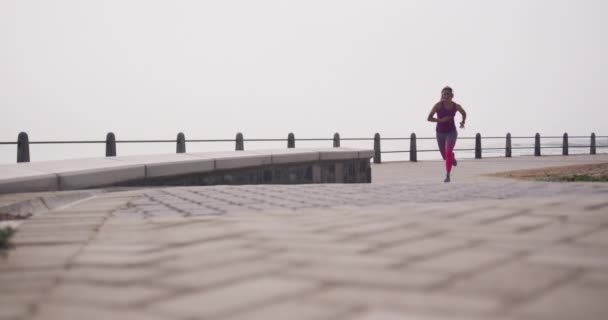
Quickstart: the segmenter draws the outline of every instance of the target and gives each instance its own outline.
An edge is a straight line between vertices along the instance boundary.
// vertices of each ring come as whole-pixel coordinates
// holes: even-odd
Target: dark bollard
[[[236,143],[235,150],[238,151],[243,151],[244,149],[244,143],[243,134],[239,132],[236,136]]]
[[[333,147],[335,148],[339,148],[340,146],[340,137],[339,133],[335,133],[333,139]]]
[[[595,133],[592,133],[591,135],[590,152],[591,155],[595,155],[596,153],[596,137]]]
[[[512,151],[511,138],[511,134],[509,133],[507,133],[506,138],[505,156],[506,158],[512,157]]]
[[[569,150],[568,135],[567,133],[564,133],[563,138],[562,151],[562,155],[567,155],[569,154]]]
[[[541,149],[540,134],[538,133],[535,134],[535,138],[534,155],[537,156],[541,156]]]
[[[295,137],[293,133],[289,133],[288,135],[287,144],[287,148],[295,148]]]
[[[177,136],[176,147],[176,153],[185,153],[186,151],[185,135],[184,134],[180,132]]]
[[[412,133],[410,137],[410,161],[413,162],[417,162],[417,151],[416,134],[414,133]]]
[[[18,136],[17,147],[17,162],[19,163],[26,162],[30,162],[29,141],[28,135],[24,132],[20,132]]]
[[[477,133],[475,139],[475,159],[481,159],[482,157],[482,152],[481,137],[480,133]]]
[[[116,155],[116,141],[114,133],[110,132],[109,132],[106,137],[106,157],[115,157]]]
[[[379,164],[381,163],[381,148],[380,141],[381,141],[379,132],[374,135],[374,153],[373,162]]]

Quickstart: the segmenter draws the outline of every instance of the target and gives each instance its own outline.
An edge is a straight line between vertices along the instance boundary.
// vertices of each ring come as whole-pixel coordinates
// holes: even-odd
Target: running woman
[[[457,111],[461,113],[462,117],[462,121],[460,123],[460,128],[464,128],[466,117],[466,112],[461,106],[452,100],[454,96],[452,88],[446,87],[441,90],[441,98],[440,102],[436,103],[429,114],[427,120],[431,122],[436,122],[436,135],[437,141],[442,158],[445,160],[446,172],[446,177],[444,182],[450,182],[450,174],[452,167],[457,165],[457,161],[455,160],[453,151],[457,138],[457,130],[455,124],[455,116]],[[436,118],[433,116],[437,114]]]

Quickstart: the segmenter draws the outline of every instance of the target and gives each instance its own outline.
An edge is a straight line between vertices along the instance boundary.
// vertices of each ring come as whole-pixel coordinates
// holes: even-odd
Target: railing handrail
[[[106,147],[106,157],[116,156],[116,144],[123,143],[176,143],[176,153],[186,153],[186,143],[213,142],[236,142],[235,151],[244,151],[244,142],[287,142],[287,148],[295,148],[295,141],[333,141],[333,147],[340,147],[340,141],[374,141],[374,163],[381,163],[381,153],[410,153],[410,161],[417,161],[417,152],[435,152],[439,149],[417,149],[417,140],[435,140],[435,137],[417,137],[413,132],[410,137],[388,137],[382,138],[378,132],[371,138],[350,137],[340,138],[339,133],[335,133],[333,138],[304,138],[296,139],[293,133],[288,134],[287,139],[273,138],[259,138],[245,139],[242,133],[237,133],[236,139],[186,139],[183,133],[179,132],[176,139],[152,139],[116,140],[114,133],[110,132],[106,135],[106,140],[55,140],[29,141],[28,133],[22,132],[18,135],[17,141],[0,141],[0,145],[17,145],[17,162],[29,162],[29,144],[97,144],[104,143]],[[590,154],[595,154],[597,148],[608,147],[603,145],[596,146],[596,138],[608,138],[608,136],[596,136],[594,132],[589,136],[569,136],[566,132],[561,136],[545,136],[541,139],[562,139],[562,146],[542,146],[540,133],[537,133],[533,136],[512,136],[507,132],[506,137],[490,136],[482,139],[506,139],[506,144],[504,148],[498,147],[485,148],[485,150],[505,150],[505,157],[511,157],[511,150],[534,149],[534,156],[541,156],[541,149],[553,149],[562,148],[562,154],[567,156],[570,148],[590,148]],[[395,140],[410,141],[410,150],[393,150],[381,151],[381,143],[383,141]],[[475,159],[482,158],[481,134],[477,133],[474,137],[468,136],[460,137],[461,140],[475,140],[475,148],[458,148],[453,151],[475,151]],[[534,146],[520,146],[512,147],[511,139],[534,139]],[[578,143],[569,144],[569,139],[582,139],[590,137],[590,144],[586,145]]]
[[[46,140],[38,141],[34,140],[29,142],[29,144],[89,144],[106,143],[106,140]],[[116,143],[174,143],[176,139],[137,139],[135,140],[116,140]],[[243,141],[250,142],[283,142],[287,139],[279,138],[244,138]],[[186,139],[185,142],[234,142],[236,139]],[[335,140],[332,138],[296,138],[297,141],[330,141]],[[347,141],[373,141],[375,138],[363,138],[357,137],[355,138],[341,137],[340,140]],[[385,137],[380,140],[411,140],[411,137]],[[13,145],[18,144],[18,141],[0,141],[0,145]],[[512,136],[511,139],[534,139],[534,136]],[[477,138],[474,136],[459,136],[457,140],[471,140]],[[543,139],[560,139],[564,136],[542,136]],[[417,137],[416,140],[435,140],[437,137]],[[487,136],[482,139],[503,139],[506,137],[494,136]],[[570,139],[578,139],[589,138],[589,136],[569,136]],[[602,136],[596,135],[596,138],[608,138],[608,136]]]

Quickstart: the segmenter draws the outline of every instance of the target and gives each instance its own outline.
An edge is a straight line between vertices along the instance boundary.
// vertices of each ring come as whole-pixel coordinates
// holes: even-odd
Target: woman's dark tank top
[[[446,133],[451,131],[456,130],[455,122],[454,117],[457,111],[456,103],[452,102],[452,109],[449,110],[445,108],[444,102],[442,100],[440,107],[437,112],[437,118],[440,119],[446,116],[452,116],[452,120],[445,122],[438,122],[436,126],[436,132]]]

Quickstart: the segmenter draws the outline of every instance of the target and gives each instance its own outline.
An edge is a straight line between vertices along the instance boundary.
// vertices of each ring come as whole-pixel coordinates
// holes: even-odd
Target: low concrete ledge
[[[192,185],[237,184],[247,184],[330,183],[358,183],[371,182],[370,158],[374,155],[372,150],[345,148],[324,148],[322,149],[291,149],[246,151],[132,156],[23,163],[7,165],[0,165],[0,193],[8,193],[42,191],[70,190],[116,186]]]

